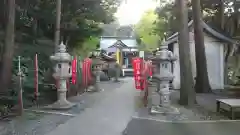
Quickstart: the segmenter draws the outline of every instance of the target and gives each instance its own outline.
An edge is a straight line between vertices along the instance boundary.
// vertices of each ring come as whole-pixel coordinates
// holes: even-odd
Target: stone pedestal
[[[102,71],[98,71],[96,74],[96,83],[100,83],[100,72]]]
[[[148,100],[148,105],[151,109],[152,106],[158,106],[160,102],[160,97],[158,91],[157,93],[157,89],[156,84],[150,83],[149,82],[148,91],[149,89]]]
[[[57,102],[56,102],[53,104],[47,107],[49,107],[53,109],[68,109],[74,106],[76,104],[69,102],[66,98],[66,91],[67,93],[66,80],[64,79],[60,79],[60,86],[58,90],[58,98]]]
[[[114,82],[119,82],[120,72],[120,67],[118,63],[116,63],[115,68],[115,75]]]

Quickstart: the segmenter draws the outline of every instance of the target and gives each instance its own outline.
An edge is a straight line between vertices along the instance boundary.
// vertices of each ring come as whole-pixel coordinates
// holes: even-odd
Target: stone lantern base
[[[117,83],[121,82],[121,81],[117,79],[116,81],[114,78],[113,82]]]
[[[94,84],[96,85],[92,85],[87,88],[87,92],[100,92],[105,90],[103,89],[98,86],[100,84]]]
[[[47,106],[46,108],[50,109],[61,110],[69,109],[76,105],[77,104],[69,102],[66,98],[66,92],[58,92],[58,100],[54,103],[52,104]]]
[[[73,103],[72,103],[66,100],[65,101],[61,100],[58,100],[58,101],[52,104],[47,106],[46,108],[48,109],[61,110],[66,110],[71,108],[77,104]]]
[[[163,106],[152,106],[150,112],[152,114],[179,114],[180,113],[178,109],[174,107],[170,106],[165,106],[167,107]]]

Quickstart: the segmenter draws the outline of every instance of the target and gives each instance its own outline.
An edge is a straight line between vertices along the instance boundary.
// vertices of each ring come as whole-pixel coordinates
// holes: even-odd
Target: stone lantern
[[[100,57],[101,51],[101,49],[97,49],[94,53],[93,55],[96,56],[92,58],[93,60],[93,72],[95,72],[96,78],[96,82],[99,83],[100,81],[100,74],[102,70],[102,67],[104,63],[101,59]]]
[[[92,68],[91,66],[92,70],[93,81],[92,84],[93,82],[93,87],[91,87],[90,86],[89,91],[102,91],[102,88],[101,90],[99,86],[100,80],[100,76],[102,71],[102,67],[104,63],[99,56],[101,54],[99,53],[101,52],[97,51],[93,53],[91,58],[92,60]]]
[[[112,60],[110,63],[111,71],[111,76],[114,77],[114,82],[117,82],[115,83],[120,82],[119,78],[121,73],[121,68],[119,64],[116,60]],[[116,54],[111,55],[116,59]]]
[[[58,101],[53,104],[47,107],[54,109],[68,109],[75,105],[75,104],[72,103],[66,100],[67,87],[66,85],[68,78],[72,77],[71,76],[71,65],[70,63],[72,59],[70,55],[66,52],[66,47],[62,42],[58,47],[58,49],[56,53],[52,56],[50,56],[50,58],[55,64],[53,76],[55,79],[59,81],[59,86],[57,90],[58,92]]]
[[[154,102],[154,100],[156,101],[156,98],[161,101],[158,101],[158,105],[155,101],[155,103],[151,104],[153,105],[151,111],[152,112],[156,112],[165,113],[173,111],[170,106],[170,92],[169,87],[170,81],[172,81],[174,77],[171,71],[171,63],[176,60],[176,57],[174,57],[172,52],[168,50],[168,46],[164,45],[162,45],[156,53],[156,55],[151,58],[154,67],[153,78],[153,83],[154,81],[156,86],[155,90],[157,90],[154,92],[158,94],[158,96],[153,94],[152,97],[152,101]]]

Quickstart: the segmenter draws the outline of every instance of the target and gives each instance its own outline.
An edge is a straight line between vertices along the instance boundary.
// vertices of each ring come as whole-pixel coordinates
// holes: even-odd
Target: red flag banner
[[[142,61],[142,67],[141,74],[142,72],[141,77],[142,75],[141,80],[141,85],[142,83],[141,87],[141,90],[145,90],[147,87],[147,79],[149,75],[149,63],[143,60]]]
[[[132,63],[133,63],[134,78],[135,80],[135,88],[139,90],[141,89],[141,73],[140,75],[141,67],[141,59],[139,57],[135,57],[137,58],[134,58]]]
[[[83,61],[82,74],[83,85],[86,89],[87,87],[90,82],[92,78],[91,77],[91,66],[92,60],[88,58],[87,58]]]
[[[77,60],[75,56],[74,59],[72,61],[72,84],[76,84],[77,74]]]

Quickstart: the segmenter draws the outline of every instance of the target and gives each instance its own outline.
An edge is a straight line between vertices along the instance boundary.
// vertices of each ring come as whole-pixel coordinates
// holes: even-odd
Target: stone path
[[[104,100],[100,101],[96,104],[88,108],[78,116],[68,121],[64,124],[61,125],[53,131],[46,135],[82,135],[121,135],[128,123],[131,119],[131,117],[135,111],[136,106],[135,101],[136,91],[133,86],[133,80],[129,78],[130,79],[127,78],[123,80],[126,82],[121,87],[117,88],[112,87],[112,91],[104,92],[102,93],[104,93],[101,98]],[[111,86],[113,85],[108,85]]]
[[[66,123],[61,125],[53,131],[46,135],[64,135],[68,134],[79,135],[148,135],[184,135],[189,134],[200,135],[204,134],[219,135],[238,135],[240,132],[239,125],[240,127],[240,121],[205,121],[200,116],[195,114],[192,110],[188,110],[187,108],[179,107],[181,114],[177,115],[164,115],[150,116],[148,113],[148,109],[137,106],[137,98],[139,101],[139,94],[133,87],[133,79],[126,79],[124,84],[119,87],[109,91],[96,94],[95,98],[102,99],[102,100],[91,106],[76,117],[70,120]],[[107,86],[113,86],[112,84]]]

